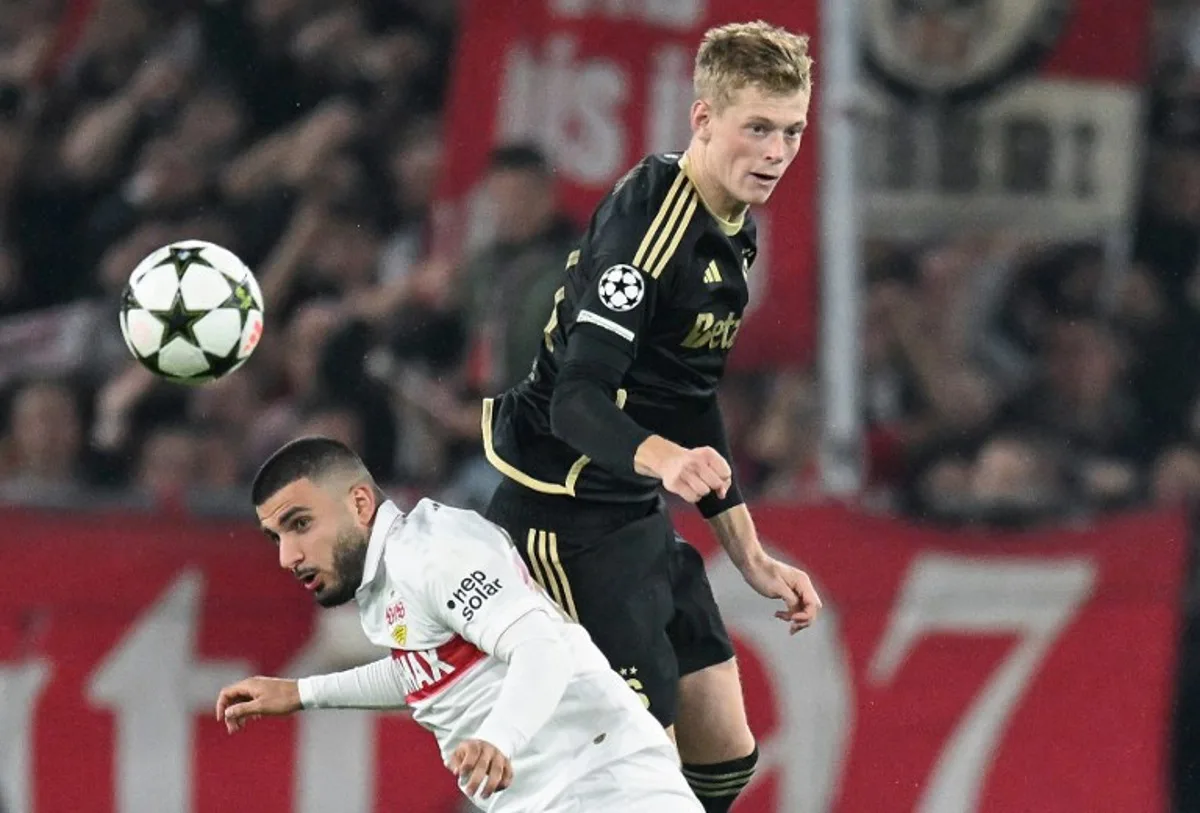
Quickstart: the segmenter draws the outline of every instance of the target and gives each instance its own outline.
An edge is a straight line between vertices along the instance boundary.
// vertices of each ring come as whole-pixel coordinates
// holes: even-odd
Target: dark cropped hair
[[[273,453],[260,468],[253,481],[251,492],[253,504],[258,507],[288,485],[302,479],[317,480],[334,472],[359,470],[369,479],[369,474],[361,459],[345,444],[329,438],[313,436],[292,440]]]

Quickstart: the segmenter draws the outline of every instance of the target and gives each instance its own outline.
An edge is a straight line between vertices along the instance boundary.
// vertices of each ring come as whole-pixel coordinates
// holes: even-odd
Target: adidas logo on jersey
[[[722,276],[715,260],[712,260],[707,266],[704,273],[704,282],[709,285],[718,284],[722,281]]]

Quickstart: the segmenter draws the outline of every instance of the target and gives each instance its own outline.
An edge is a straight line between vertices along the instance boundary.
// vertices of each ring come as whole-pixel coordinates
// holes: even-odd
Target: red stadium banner
[[[771,548],[808,568],[824,593],[826,612],[819,625],[792,639],[771,615],[772,604],[753,596],[724,557],[710,556],[710,574],[739,649],[752,721],[762,743],[761,771],[736,813],[871,813],[903,810],[969,813],[1165,810],[1169,720],[1186,528],[1182,514],[1149,514],[1109,520],[1097,527],[1016,535],[944,534],[836,509],[763,509],[758,512],[760,529]],[[249,673],[307,673],[315,662],[314,607],[274,562],[275,550],[251,528],[158,518],[62,516],[2,513],[4,581],[0,602],[0,774],[10,813],[391,813],[461,813],[465,808],[429,737],[400,713],[318,712],[260,722],[229,738],[211,711],[219,685]],[[680,518],[683,531],[711,551],[703,524],[691,512]]]
[[[816,3],[791,0],[652,0],[632,2],[601,0],[469,0],[464,6],[446,128],[447,154],[439,222],[443,246],[469,246],[488,235],[475,198],[490,147],[512,140],[533,140],[542,145],[558,168],[561,198],[566,209],[583,225],[604,193],[646,153],[681,150],[688,145],[692,58],[703,31],[714,25],[762,18],[796,31],[816,34]],[[739,336],[733,364],[792,366],[808,361],[816,327],[816,138],[811,136],[768,207],[757,211],[761,249],[751,274],[752,308]],[[814,99],[808,132],[813,134],[817,103]]]

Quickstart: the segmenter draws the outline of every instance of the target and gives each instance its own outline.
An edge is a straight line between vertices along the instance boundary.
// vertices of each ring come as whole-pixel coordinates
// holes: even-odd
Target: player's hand
[[[774,613],[777,618],[789,622],[792,635],[811,625],[816,619],[823,605],[810,578],[805,572],[777,560],[767,555],[742,569],[744,578],[757,592],[768,598],[778,598],[785,602],[787,609]]]
[[[486,741],[475,739],[469,739],[459,744],[447,762],[447,768],[456,775],[468,798],[475,798],[476,793],[482,790],[481,798],[487,799],[494,793],[509,787],[512,783],[513,775],[510,760],[494,746]]]
[[[251,677],[221,689],[216,705],[216,719],[225,722],[228,732],[232,734],[242,729],[248,721],[264,716],[283,716],[302,709],[297,681],[266,677]]]
[[[681,447],[664,461],[659,473],[664,488],[691,503],[695,503],[712,492],[723,498],[732,484],[732,471],[727,461],[715,450],[710,447],[687,449]]]

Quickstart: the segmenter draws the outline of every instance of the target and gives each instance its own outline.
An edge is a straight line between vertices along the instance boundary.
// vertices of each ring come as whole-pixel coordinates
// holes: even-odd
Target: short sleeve
[[[459,521],[447,524],[444,537],[440,532],[434,541],[425,576],[427,608],[440,622],[487,653],[493,653],[500,637],[513,623],[526,614],[545,607],[545,601],[532,586],[529,574],[505,534],[482,518],[461,512]]]

